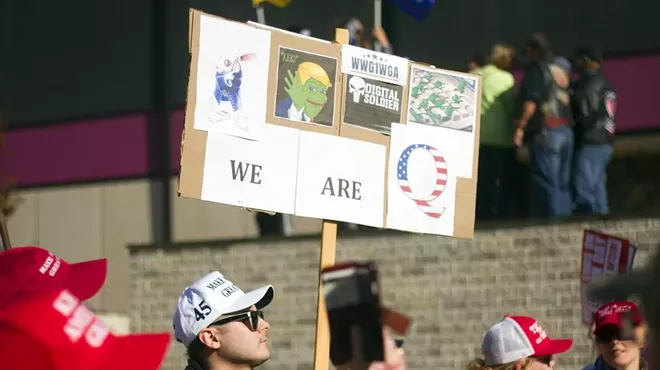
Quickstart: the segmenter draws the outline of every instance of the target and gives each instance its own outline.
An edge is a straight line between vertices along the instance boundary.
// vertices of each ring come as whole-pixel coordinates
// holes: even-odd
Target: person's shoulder
[[[586,365],[586,366],[581,369],[583,370],[596,370],[599,368],[594,364],[590,364]]]

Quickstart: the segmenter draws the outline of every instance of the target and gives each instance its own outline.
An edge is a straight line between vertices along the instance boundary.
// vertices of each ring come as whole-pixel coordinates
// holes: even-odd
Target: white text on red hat
[[[632,307],[630,305],[626,304],[622,305],[613,304],[611,305],[598,311],[599,316],[601,317],[608,316],[608,315],[621,313],[628,312],[632,311]]]
[[[539,323],[535,321],[529,328],[530,331],[538,336],[535,341],[537,345],[541,343],[541,342],[547,338],[547,335],[543,328],[541,327]]]
[[[54,276],[57,272],[61,264],[61,263],[60,259],[52,254],[49,254],[45,261],[40,268],[39,271],[41,274],[45,274],[47,271],[50,276]],[[49,270],[50,267],[50,271],[47,270]]]
[[[100,348],[110,333],[109,328],[101,321],[96,319],[95,315],[91,311],[81,304],[79,300],[67,291],[62,291],[53,303],[53,308],[58,312],[69,319],[63,329],[65,333],[72,342],[76,343],[84,336],[85,341],[91,348]]]

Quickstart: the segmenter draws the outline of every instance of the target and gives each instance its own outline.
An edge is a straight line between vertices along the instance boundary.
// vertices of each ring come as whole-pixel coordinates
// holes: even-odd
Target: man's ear
[[[199,341],[207,347],[211,349],[216,350],[220,348],[221,344],[219,336],[216,329],[215,331],[212,327],[201,330],[198,336]]]

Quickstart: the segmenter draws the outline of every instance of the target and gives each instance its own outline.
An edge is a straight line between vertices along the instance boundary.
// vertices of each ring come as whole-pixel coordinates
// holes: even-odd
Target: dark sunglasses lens
[[[257,331],[259,327],[259,319],[263,317],[263,313],[260,311],[252,311],[248,313],[249,317],[249,323],[252,331]]]
[[[610,343],[615,340],[620,340],[618,341],[626,340],[630,340],[630,338],[628,338],[621,333],[617,331],[607,331],[609,332],[598,333],[596,334],[596,338],[595,338],[597,342],[603,344]]]

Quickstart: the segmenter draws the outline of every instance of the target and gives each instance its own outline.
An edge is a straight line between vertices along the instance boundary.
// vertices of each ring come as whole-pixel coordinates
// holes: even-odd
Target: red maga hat
[[[162,362],[170,341],[169,333],[137,334],[122,336],[114,336],[103,321],[99,319],[70,292],[66,290],[60,290],[25,299],[0,312],[0,356],[3,368],[29,370],[68,370],[72,369],[85,370],[157,370]]]
[[[97,294],[105,282],[107,271],[107,259],[101,259],[76,263],[68,263],[44,249],[32,246],[18,247],[0,253],[0,310],[4,309],[23,299],[44,293],[64,289],[68,290],[81,300],[86,300]]]

